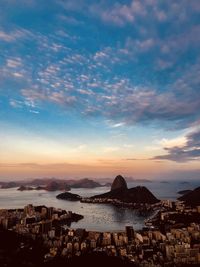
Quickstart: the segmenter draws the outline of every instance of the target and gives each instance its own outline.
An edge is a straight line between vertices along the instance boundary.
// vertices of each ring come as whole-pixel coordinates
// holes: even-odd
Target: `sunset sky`
[[[158,179],[187,179],[200,177],[200,0],[132,0],[126,1],[98,0],[0,0],[0,179],[15,179],[41,177],[60,177],[64,178],[89,177],[97,178],[114,176],[120,174],[137,178]]]

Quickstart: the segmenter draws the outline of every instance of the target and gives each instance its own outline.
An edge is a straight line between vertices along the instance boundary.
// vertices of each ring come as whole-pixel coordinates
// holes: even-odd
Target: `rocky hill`
[[[188,190],[190,189],[186,190],[182,190],[177,192],[178,194],[182,195],[189,194],[187,193],[192,192],[192,190]]]
[[[111,191],[113,191],[119,189],[127,189],[127,184],[124,178],[120,175],[118,175],[114,180],[111,186]]]
[[[159,201],[147,188],[143,186],[139,186],[132,188],[128,189],[127,186],[125,179],[121,176],[117,176],[114,181],[109,192],[91,197],[93,199],[98,198],[102,198],[108,199],[106,198],[113,199],[117,199],[123,202],[132,203],[144,203],[153,204],[159,202]]]
[[[197,188],[188,193],[183,195],[184,196],[179,197],[178,199],[182,201],[185,201],[185,203],[190,205],[195,206],[200,205],[200,187],[197,187]]]

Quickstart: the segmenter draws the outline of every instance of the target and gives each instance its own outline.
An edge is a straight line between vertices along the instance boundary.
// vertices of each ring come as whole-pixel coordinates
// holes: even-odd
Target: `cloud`
[[[90,89],[86,90],[82,89],[78,89],[78,92],[83,95],[94,95],[94,92],[91,90]]]
[[[184,61],[182,62],[183,58],[187,56],[188,51],[197,51],[200,44],[200,25],[191,25],[183,30],[184,31],[179,30],[178,34],[171,31],[171,33],[165,36],[160,37],[159,33],[155,34],[151,29],[146,32],[144,36],[137,35],[136,37],[132,37],[128,36],[125,41],[124,46],[118,51],[126,56],[133,57],[139,62],[144,53],[151,53],[150,57],[153,62],[152,62],[155,66],[155,71],[160,71],[172,68],[179,62],[183,63],[182,67],[184,67]]]
[[[0,31],[0,39],[6,42],[10,42],[16,39],[15,38],[13,35],[6,33],[2,31]]]
[[[77,110],[87,117],[94,116],[103,116],[109,123],[110,127],[116,128],[131,125],[138,123],[143,124],[159,124],[161,127],[171,129],[175,128],[184,129],[191,126],[194,122],[200,119],[200,100],[198,94],[200,81],[199,77],[200,63],[198,62],[187,70],[170,85],[165,86],[165,90],[153,86],[135,85],[129,78],[123,79],[117,77],[111,80],[105,80],[100,76],[93,75],[89,72],[79,75],[75,73],[71,73],[63,74],[62,63],[52,66],[47,67],[46,70],[38,73],[39,77],[35,86],[30,85],[30,88],[22,89],[21,93],[25,100],[34,103],[52,102],[63,107],[70,108]],[[86,63],[85,68],[88,68]],[[96,88],[99,88],[97,92]]]
[[[136,146],[132,144],[124,144],[123,147],[129,149],[130,148],[134,148]]]
[[[160,67],[163,69],[171,67],[179,61],[186,55],[189,50],[193,51],[197,50],[200,44],[200,25],[192,25],[183,31],[178,34],[173,34],[173,33],[163,39],[159,38],[156,39],[155,43],[159,51],[157,54],[157,59],[158,67]]]
[[[15,68],[21,66],[22,64],[22,62],[20,58],[8,58],[6,62],[7,67],[11,68]]]
[[[173,67],[174,63],[173,60],[158,58],[156,63],[158,71],[159,70],[165,70],[170,68]]]
[[[48,94],[48,99],[53,102],[63,105],[74,104],[76,101],[76,97],[74,96],[66,95],[62,92],[52,92],[49,96]]]
[[[180,136],[182,137],[179,137],[171,139],[164,138],[159,141],[157,141],[155,142],[163,147],[168,148],[174,148],[172,147],[176,146],[180,147],[185,146],[186,142],[187,142],[187,138],[184,136]]]
[[[72,153],[79,153],[85,150],[86,148],[87,150],[87,145],[86,144],[82,144],[78,146],[73,148],[72,151]]]
[[[105,153],[109,153],[112,152],[110,153],[118,151],[121,149],[119,147],[115,146],[113,147],[106,147],[103,149]]]
[[[89,10],[91,14],[99,16],[101,20],[107,23],[112,23],[118,26],[123,26],[127,23],[134,23],[135,19],[138,17],[142,17],[146,15],[147,9],[146,11],[146,6],[139,1],[135,0],[137,1],[131,1],[130,5],[126,4],[121,4],[120,2],[116,2],[115,4],[108,6],[102,5],[101,1],[99,5],[92,5]]]
[[[198,61],[188,70],[184,71],[180,77],[175,80],[172,84],[167,86],[166,90],[157,90],[156,88],[137,86],[132,85],[130,81],[126,81],[118,87],[117,84],[109,85],[112,90],[112,99],[105,101],[109,105],[108,116],[112,117],[127,123],[128,124],[133,124],[137,122],[142,123],[153,123],[162,122],[163,127],[167,126],[169,128],[173,125],[179,128],[186,128],[196,121],[200,119],[200,106],[199,89],[200,81],[199,77],[200,69],[200,64]]]
[[[84,22],[75,18],[71,16],[61,15],[60,16],[59,14],[58,19],[60,19],[70,25],[79,26],[84,24]]]
[[[143,41],[139,41],[138,44],[140,51],[147,51],[154,46],[154,41],[151,37],[150,39],[147,39]]]
[[[123,5],[117,4],[111,9],[113,10],[109,10],[103,11],[100,15],[102,20],[106,22],[111,22],[117,25],[122,26],[127,22],[133,22],[134,20],[134,15],[127,5]]]
[[[167,154],[165,155],[160,155],[153,158],[153,159],[164,160],[169,160],[179,162],[186,162],[196,160],[200,160],[200,129],[197,130],[190,133],[186,136],[186,142],[184,145],[180,146],[165,147],[164,149],[166,150]]]
[[[138,0],[123,1],[98,1],[98,2],[87,0],[83,1],[81,0],[73,1],[71,0],[67,1],[63,1],[59,0],[61,1],[57,1],[65,10],[80,13],[85,15],[93,17],[98,18],[105,23],[109,23],[116,26],[125,27],[128,23],[134,26],[138,20],[143,25],[147,18],[149,27],[151,23],[155,25],[155,22],[160,23],[167,22],[169,25],[170,21],[175,26],[182,23],[188,23],[188,17],[191,15],[195,15],[199,13],[200,9],[200,5],[198,0],[189,0],[191,1],[184,0],[180,1],[178,0],[174,0],[173,3],[171,1],[147,0],[140,1]]]
[[[25,37],[29,35],[30,33],[30,32],[24,29],[20,28],[19,29],[15,29],[17,30],[7,32],[0,29],[0,40],[4,41],[5,42],[13,42],[17,40],[18,39],[24,38]]]
[[[157,123],[155,122],[163,121],[163,127],[166,122],[174,122],[181,126],[181,122],[185,122],[186,125],[191,119],[193,122],[193,117],[196,115],[197,111],[200,107],[199,99],[193,99],[193,103],[183,96],[182,98],[178,97],[173,93],[157,93],[154,89],[136,88],[131,91],[133,92],[116,95],[115,100],[107,101],[109,108],[107,111],[107,116],[117,118],[115,119],[120,119],[128,124],[133,124],[137,122],[144,123],[152,122]]]
[[[9,103],[11,107],[16,108],[22,108],[23,106],[23,102],[18,100],[12,99],[11,99]]]
[[[186,69],[173,80],[164,86],[153,84],[143,85],[143,77],[138,83],[133,79],[124,77],[124,75],[115,75],[114,68],[126,66],[121,50],[114,47],[106,47],[93,53],[82,52],[72,49],[65,45],[57,35],[53,37],[43,35],[39,33],[34,34],[29,32],[26,37],[31,37],[39,50],[39,55],[35,64],[33,64],[34,56],[23,57],[23,61],[20,56],[10,57],[5,57],[5,61],[4,72],[5,76],[23,79],[25,86],[19,91],[25,102],[35,104],[47,102],[51,102],[66,108],[78,109],[84,116],[101,116],[108,120],[113,120],[112,127],[117,127],[131,125],[138,123],[149,123],[154,124],[158,123],[166,128],[175,127],[182,128],[186,128],[196,121],[200,118],[200,100],[198,95],[200,80],[200,60],[196,60],[196,64],[190,65],[190,69]],[[125,49],[130,53],[133,46],[136,57],[141,53],[145,53],[157,47],[163,47],[164,43],[157,39],[150,38],[134,40],[130,38],[125,40]],[[195,28],[189,36],[190,41],[194,40],[195,36],[199,29]],[[174,43],[172,39],[165,44],[168,47],[175,47],[176,39]],[[165,69],[168,63],[161,59],[159,64]],[[179,40],[187,39],[186,34]],[[126,56],[129,61],[130,54]],[[84,71],[80,71],[84,65]],[[14,72],[9,70],[14,68]],[[181,41],[177,42],[180,46]],[[184,47],[188,48],[189,44]]]
[[[126,124],[123,122],[118,122],[120,123],[116,123],[112,124],[112,123],[108,125],[112,128],[117,128],[122,127]],[[109,123],[110,123],[110,122],[109,121]]]
[[[29,112],[35,114],[39,114],[41,112],[34,110],[29,110]]]
[[[47,101],[64,106],[72,105],[76,102],[76,98],[75,96],[71,96],[66,94],[62,91],[56,92],[40,90],[39,88],[35,87],[36,88],[32,88],[32,90],[28,89],[22,89],[21,92],[24,97],[31,103],[36,103],[34,102],[42,101],[46,102]]]
[[[18,72],[13,72],[12,75],[17,78],[22,78],[23,76],[23,74]]]
[[[108,4],[106,5],[104,1],[100,1],[99,4],[91,4],[89,8],[86,7],[87,11],[92,15],[98,16],[102,21],[106,23],[110,23],[117,26],[123,27],[129,24],[135,25],[137,20],[143,25],[144,18],[148,19],[149,24],[157,22],[160,23],[169,22],[171,21],[175,23],[175,25],[181,23],[186,22],[188,14],[194,14],[199,12],[200,6],[197,0],[193,0],[188,2],[187,0],[180,1],[176,0],[172,2],[167,2],[163,3],[162,1],[152,0],[147,0],[141,1],[137,0],[133,0],[128,3],[121,3],[120,1],[116,1],[112,4]]]
[[[122,48],[121,52],[126,54],[129,55],[138,55],[138,56],[143,53],[145,53],[154,48],[158,46],[158,41],[155,39],[151,37],[147,37],[146,39],[139,39],[127,37],[126,41],[125,42],[124,48]]]

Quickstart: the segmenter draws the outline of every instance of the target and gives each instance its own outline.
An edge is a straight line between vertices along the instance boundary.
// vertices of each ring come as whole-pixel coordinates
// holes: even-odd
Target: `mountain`
[[[111,186],[111,191],[119,189],[127,189],[127,184],[124,178],[120,175],[118,175],[114,180]]]
[[[113,182],[111,189],[109,192],[103,194],[97,195],[90,197],[93,199],[97,198],[108,199],[106,198],[113,199],[117,199],[123,202],[132,203],[144,203],[153,204],[159,202],[159,201],[147,188],[143,186],[139,186],[132,188],[128,189],[127,186],[125,179],[121,176],[117,176]]]
[[[185,201],[185,203],[190,205],[195,206],[200,205],[200,187],[197,187],[197,188],[188,193],[183,195],[184,196],[179,197],[178,199],[182,201]]]
[[[48,183],[45,189],[48,191],[52,191],[63,190],[69,191],[70,189],[70,188],[64,181],[60,182],[54,181],[50,181],[52,182]]]
[[[71,186],[73,188],[92,188],[105,186],[91,179],[86,178],[78,180],[74,180],[72,179],[66,180],[55,178],[42,178],[40,179],[28,180],[18,181],[0,182],[0,188],[4,189],[16,187],[19,187],[21,191],[25,190],[29,187],[34,187],[42,186],[44,190],[50,191],[61,190],[70,190]]]
[[[103,186],[99,183],[87,178],[82,179],[77,181],[74,181],[70,183],[71,188],[92,188],[99,187]]]
[[[7,189],[19,186],[19,183],[14,181],[10,181],[12,182],[2,182],[1,185],[2,190],[3,189]]]
[[[192,190],[188,190],[190,189],[186,190],[182,190],[177,192],[178,194],[182,195],[189,194],[187,193],[192,192]]]

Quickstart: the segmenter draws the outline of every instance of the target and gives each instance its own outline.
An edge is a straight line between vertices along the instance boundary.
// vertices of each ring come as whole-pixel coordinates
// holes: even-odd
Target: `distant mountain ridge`
[[[75,180],[70,184],[68,184],[72,187],[70,188],[90,188],[101,187],[103,186],[99,183],[93,180],[87,178],[83,178],[85,179],[81,179],[76,181]]]
[[[63,179],[51,178],[42,178],[40,179],[36,179],[29,181],[24,181],[26,180],[20,181],[19,181],[0,182],[0,188],[5,189],[11,188],[18,187],[19,191],[30,190],[34,190],[43,189],[49,191],[63,190],[68,191],[72,188],[92,188],[105,186],[91,179],[85,178],[77,180],[71,180],[73,179],[67,180]]]

